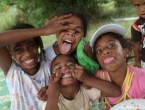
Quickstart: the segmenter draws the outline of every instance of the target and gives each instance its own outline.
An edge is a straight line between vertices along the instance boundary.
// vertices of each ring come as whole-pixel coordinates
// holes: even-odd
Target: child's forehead
[[[25,40],[12,44],[9,45],[10,48],[15,48],[13,47],[21,46],[25,44],[35,43],[34,39],[28,39],[26,40]]]
[[[120,42],[117,38],[112,35],[106,34],[105,34],[101,36],[96,40],[95,44],[95,48],[97,45],[103,45],[101,44],[112,42],[113,41],[114,42],[118,41],[116,42]]]
[[[145,2],[145,0],[132,0],[130,1],[134,4],[139,4]]]
[[[70,56],[66,55],[60,55],[56,57],[52,63],[52,67],[54,67],[54,66],[59,64],[71,62],[75,64],[76,62],[74,58]]]

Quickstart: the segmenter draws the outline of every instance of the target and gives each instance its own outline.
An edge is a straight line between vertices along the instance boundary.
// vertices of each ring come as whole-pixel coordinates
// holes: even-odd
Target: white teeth
[[[65,42],[72,43],[71,41],[67,40],[65,40]]]
[[[28,64],[29,63],[33,62],[34,60],[35,59],[31,59],[24,61],[24,62]]]
[[[65,74],[65,76],[64,74],[62,78],[67,78],[72,76],[72,74]]]

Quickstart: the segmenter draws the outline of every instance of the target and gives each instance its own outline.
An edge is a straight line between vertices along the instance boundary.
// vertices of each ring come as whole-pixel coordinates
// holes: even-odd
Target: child
[[[46,51],[46,56],[47,60],[52,61],[54,57],[55,58],[58,54],[71,54],[75,55],[76,53],[76,49],[78,45],[78,44],[82,38],[86,36],[87,32],[88,24],[88,22],[84,14],[79,12],[71,11],[70,10],[67,12],[62,12],[63,14],[67,14],[71,13],[73,15],[70,18],[70,20],[74,21],[74,24],[65,24],[68,25],[73,28],[68,30],[64,30],[60,32],[56,33],[57,42],[56,40],[56,42],[45,49]],[[86,52],[86,54],[88,54],[91,52]]]
[[[59,17],[56,17],[49,22],[45,27],[39,28],[35,28],[31,25],[27,24],[18,25],[12,28],[12,29],[13,30],[2,33],[0,33],[0,66],[3,71],[5,75],[7,84],[10,92],[11,100],[11,110],[41,110],[42,105],[41,104],[42,102],[37,98],[37,94],[40,89],[48,85],[48,76],[50,76],[49,66],[50,62],[44,61],[41,60],[46,58],[44,58],[44,53],[43,44],[41,38],[38,36],[42,34],[52,34],[58,31],[71,28],[70,27],[70,26],[65,25],[65,26],[61,24],[72,23],[68,21],[71,14],[67,15],[64,15]],[[38,48],[40,48],[40,55],[38,52]]]
[[[134,50],[135,62],[137,67],[145,69],[145,37],[144,39],[145,35],[145,0],[131,0],[131,1],[134,6],[135,10],[139,17],[133,24],[131,28],[131,30],[132,40],[134,44],[134,48],[132,49]]]
[[[105,25],[98,29],[94,34],[91,39],[91,45],[94,49],[95,55],[98,62],[102,68],[96,73],[96,77],[107,81],[112,82],[120,87],[122,92],[121,96],[117,97],[106,97],[105,100],[106,105],[107,109],[108,110],[114,105],[124,100],[135,98],[145,98],[145,87],[143,81],[144,83],[145,77],[145,70],[127,64],[127,61],[130,56],[130,51],[132,46],[130,42],[123,37],[124,36],[126,31],[125,30],[122,26],[115,24],[107,24],[109,25]]]
[[[51,71],[52,75],[50,78],[50,82],[48,90],[47,89],[48,98],[45,110],[88,110],[92,110],[90,105],[90,101],[92,100],[94,101],[98,101],[101,96],[101,94],[107,96],[115,97],[120,95],[120,91],[119,87],[118,87],[112,83],[98,79],[88,74],[82,66],[77,65],[77,60],[72,56],[68,55],[64,55],[60,54],[61,55],[56,56],[52,62],[51,65]],[[85,89],[82,85],[81,87],[80,82],[82,82],[93,88],[90,89]],[[45,103],[44,106],[45,108]]]

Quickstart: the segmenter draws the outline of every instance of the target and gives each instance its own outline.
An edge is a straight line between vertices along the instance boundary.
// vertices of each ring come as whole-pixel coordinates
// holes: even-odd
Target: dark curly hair
[[[33,38],[36,43],[40,49],[40,61],[45,60],[46,59],[45,54],[45,52],[42,40],[40,36],[35,37]],[[10,30],[22,29],[35,28],[33,25],[25,23],[16,23],[18,24],[14,26],[9,29]]]

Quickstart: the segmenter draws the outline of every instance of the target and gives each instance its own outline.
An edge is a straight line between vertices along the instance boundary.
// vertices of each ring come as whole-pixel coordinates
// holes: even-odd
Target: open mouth
[[[68,70],[70,69],[65,69],[61,72],[63,73],[62,79],[65,78],[72,77],[72,73]]]
[[[30,65],[34,65],[32,64],[36,63],[34,59],[30,59],[23,61],[25,64]]]
[[[72,42],[68,40],[64,40],[63,42],[62,49],[65,53],[66,51],[66,53],[70,51],[73,44]]]
[[[141,15],[141,16],[145,16],[145,13],[144,13],[142,14]]]
[[[72,77],[72,74],[64,74],[62,77],[62,79],[70,77]]]
[[[110,58],[106,58],[104,61],[105,64],[108,64],[112,62],[113,60],[114,62],[114,58],[112,57],[108,57]]]
[[[35,59],[31,59],[24,61],[26,64],[32,63],[34,60]]]

